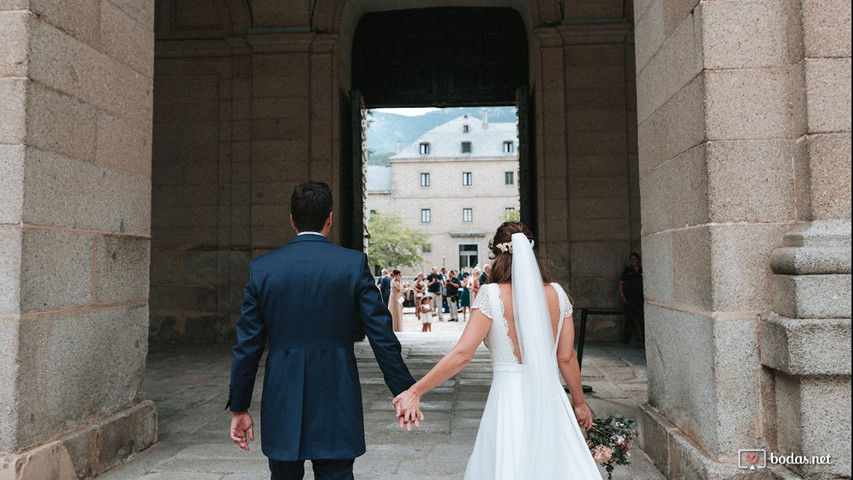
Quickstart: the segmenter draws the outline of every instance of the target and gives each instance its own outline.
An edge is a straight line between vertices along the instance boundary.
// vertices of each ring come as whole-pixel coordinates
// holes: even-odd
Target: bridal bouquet
[[[612,479],[612,473],[616,465],[629,465],[628,458],[632,440],[636,438],[638,434],[636,422],[625,417],[616,415],[611,415],[604,418],[598,417],[593,419],[593,427],[588,431],[587,444],[596,462],[604,466],[608,474],[608,479]]]

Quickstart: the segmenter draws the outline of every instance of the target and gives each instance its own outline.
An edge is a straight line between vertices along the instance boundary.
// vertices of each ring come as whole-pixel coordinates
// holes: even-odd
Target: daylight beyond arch
[[[419,9],[371,13],[363,16],[359,22],[353,39],[352,88],[362,92],[368,107],[505,105],[514,103],[518,87],[528,84],[528,43],[522,18],[515,10],[504,8],[484,8],[460,7]]]

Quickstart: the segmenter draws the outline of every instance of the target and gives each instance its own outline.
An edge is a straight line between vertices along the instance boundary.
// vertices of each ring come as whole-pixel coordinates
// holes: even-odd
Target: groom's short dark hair
[[[332,194],[328,185],[321,182],[310,181],[296,186],[291,197],[291,214],[297,230],[318,232],[322,230],[328,217],[332,210]]]

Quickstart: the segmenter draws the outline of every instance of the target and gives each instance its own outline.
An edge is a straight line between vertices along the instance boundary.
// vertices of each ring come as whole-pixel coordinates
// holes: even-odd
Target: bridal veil
[[[591,456],[573,410],[560,382],[556,354],[556,342],[554,338],[540,270],[528,238],[522,233],[514,233],[512,237],[512,282],[513,310],[522,358],[524,425],[518,479],[556,480],[575,479],[600,479],[600,473]]]

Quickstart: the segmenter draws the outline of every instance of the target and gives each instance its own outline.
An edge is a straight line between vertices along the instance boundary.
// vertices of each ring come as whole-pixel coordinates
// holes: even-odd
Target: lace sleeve
[[[570,300],[568,296],[562,287],[559,283],[554,282],[552,285],[555,289],[558,295],[560,308],[561,312],[561,318],[565,318],[571,316],[573,313],[573,307]]]
[[[473,302],[472,309],[479,309],[487,317],[491,319],[495,318],[491,310],[491,305],[489,293],[491,289],[490,289],[488,284],[481,287]]]

